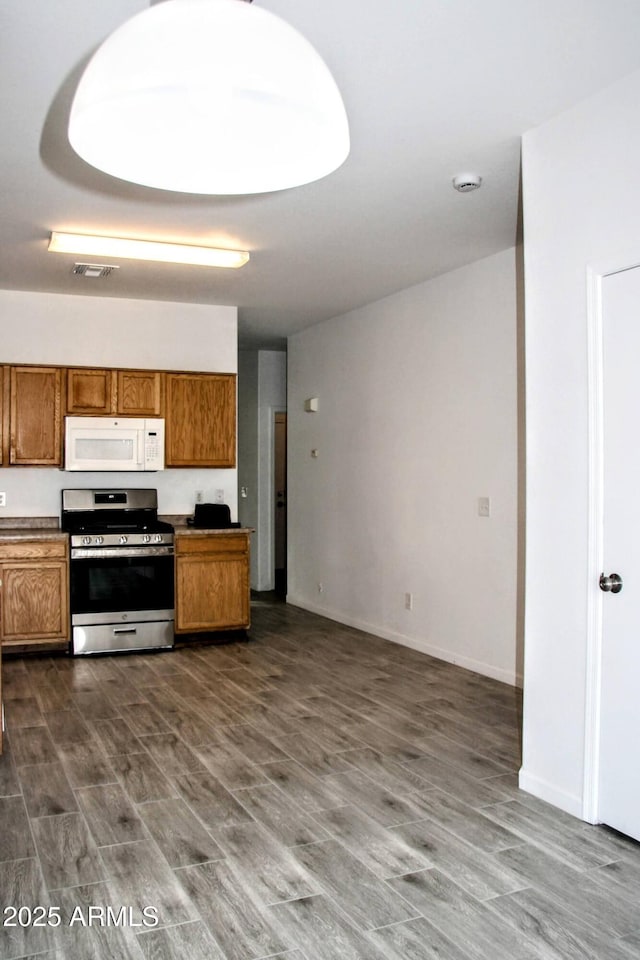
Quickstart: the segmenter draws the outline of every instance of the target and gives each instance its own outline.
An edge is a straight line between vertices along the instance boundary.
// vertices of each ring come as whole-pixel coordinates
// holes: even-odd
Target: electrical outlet
[[[0,507],[5,507],[6,505],[6,493],[4,492],[0,492]]]
[[[323,584],[324,583],[318,582],[317,587],[317,589],[319,593],[323,593],[324,589]]]
[[[196,490],[195,493],[195,502],[198,503],[202,503],[204,498],[204,491],[202,490]]]
[[[490,517],[491,513],[490,508],[490,497],[478,497],[478,516],[483,517]]]
[[[219,488],[215,490],[215,503],[224,503],[225,499],[225,494],[224,489]]]
[[[411,592],[405,592],[405,610],[413,610],[413,596]]]

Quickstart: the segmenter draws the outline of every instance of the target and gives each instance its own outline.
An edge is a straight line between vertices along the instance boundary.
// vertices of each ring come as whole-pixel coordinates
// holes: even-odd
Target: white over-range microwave
[[[64,469],[68,471],[156,471],[164,469],[164,452],[165,420],[157,418],[123,418],[67,416],[65,420],[65,444]]]

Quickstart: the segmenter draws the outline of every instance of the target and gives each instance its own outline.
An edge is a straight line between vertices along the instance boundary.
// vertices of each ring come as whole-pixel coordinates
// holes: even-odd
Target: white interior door
[[[640,841],[640,271],[639,267],[603,277],[603,338],[604,360],[603,396],[604,406],[604,575],[618,574],[623,580],[620,592],[604,592],[603,597],[599,810],[599,820]],[[610,580],[603,583],[604,588],[614,586]]]

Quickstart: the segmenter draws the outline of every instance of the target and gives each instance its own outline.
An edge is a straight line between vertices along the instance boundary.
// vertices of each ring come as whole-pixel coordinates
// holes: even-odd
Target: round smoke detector
[[[480,187],[482,182],[482,178],[480,175],[468,173],[456,175],[453,179],[453,185],[456,190],[462,193],[472,192]]]

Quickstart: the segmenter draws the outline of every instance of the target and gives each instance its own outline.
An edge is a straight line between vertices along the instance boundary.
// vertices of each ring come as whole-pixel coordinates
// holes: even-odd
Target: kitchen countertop
[[[0,542],[31,539],[44,540],[53,540],[69,536],[60,529],[58,517],[9,517],[0,519]],[[187,524],[187,516],[163,516],[159,518],[174,525],[176,535],[236,535],[254,532],[252,528],[243,527],[219,528],[207,528],[195,527]]]
[[[0,519],[0,542],[19,540],[53,540],[63,538],[68,535],[62,532],[59,525],[59,519],[55,517],[9,517]]]
[[[253,528],[241,527],[218,528],[196,527],[191,525],[187,525],[186,520],[179,521],[173,518],[168,521],[173,524],[176,535],[239,535],[253,532]]]

